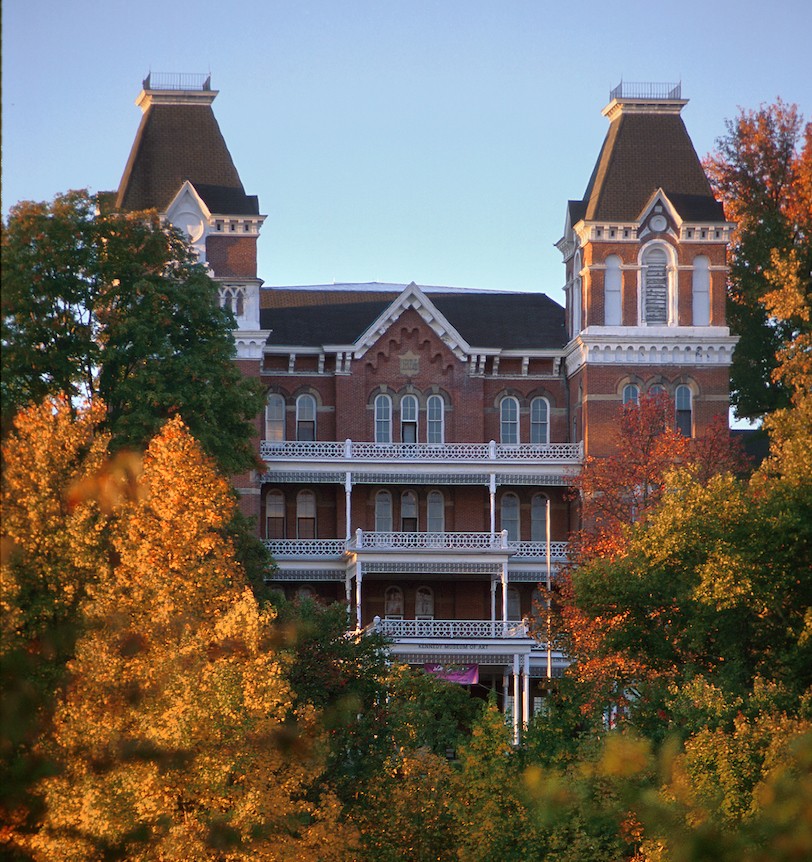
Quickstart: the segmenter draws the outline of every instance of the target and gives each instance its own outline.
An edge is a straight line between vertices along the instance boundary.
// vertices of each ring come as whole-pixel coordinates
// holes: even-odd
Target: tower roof
[[[662,189],[683,217],[689,220],[725,221],[722,206],[714,198],[708,181],[680,114],[686,100],[681,99],[679,85],[622,85],[612,91],[610,103],[603,112],[610,120],[610,126],[582,201],[570,202],[570,214],[591,221],[633,222],[639,218],[644,207],[657,189]]]
[[[255,215],[259,213],[258,197],[246,194],[211,107],[218,91],[211,90],[208,77],[203,83],[189,82],[189,77],[168,79],[166,86],[148,76],[136,101],[143,111],[142,119],[118,189],[115,206],[120,210],[136,210],[154,208],[164,212],[184,182],[189,180],[212,213],[232,215]]]

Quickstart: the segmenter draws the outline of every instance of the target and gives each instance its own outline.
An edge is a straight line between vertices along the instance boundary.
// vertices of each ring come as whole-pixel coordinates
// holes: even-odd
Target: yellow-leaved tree
[[[69,506],[86,506],[100,514],[88,533],[74,535],[74,542],[107,549],[94,577],[85,578],[79,634],[64,693],[57,703],[51,729],[38,743],[58,769],[35,785],[44,805],[35,828],[16,836],[16,845],[37,859],[290,860],[302,858],[349,859],[354,836],[339,822],[339,804],[330,794],[315,789],[325,761],[315,711],[296,708],[276,648],[280,642],[271,611],[258,608],[224,532],[233,504],[228,486],[179,419],[172,419],[149,445],[140,475],[110,503],[104,464],[61,491]],[[39,425],[26,426],[27,413],[18,418],[12,459],[22,457],[27,446],[50,446],[38,438]],[[65,403],[48,408],[56,415],[68,412]]]

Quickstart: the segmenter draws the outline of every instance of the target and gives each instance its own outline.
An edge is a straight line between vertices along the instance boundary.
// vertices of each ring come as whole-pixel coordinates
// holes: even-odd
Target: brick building
[[[256,243],[262,223],[256,197],[246,195],[213,114],[209,81],[147,79],[137,102],[145,112],[116,199],[121,209],[153,206],[186,231],[236,317],[237,362],[246,374],[259,377],[268,392],[265,414],[257,420],[258,449],[267,471],[234,478],[246,513],[253,515],[278,565],[273,581],[288,594],[345,602],[357,627],[376,626],[392,638],[392,653],[413,665],[441,665],[465,680],[496,689],[514,714],[514,727],[529,719],[545,677],[558,674],[567,660],[529,636],[524,620],[532,614],[539,583],[553,579],[566,557],[573,512],[564,492],[586,454],[608,454],[619,405],[661,388],[675,399],[675,425],[693,436],[728,409],[728,369],[735,341],[725,325],[726,246],[731,228],[710,188],[681,118],[680,87],[625,85],[612,92],[605,114],[611,124],[583,198],[568,203],[561,249],[566,269],[566,310],[544,294],[375,283],[264,288],[256,273]]]

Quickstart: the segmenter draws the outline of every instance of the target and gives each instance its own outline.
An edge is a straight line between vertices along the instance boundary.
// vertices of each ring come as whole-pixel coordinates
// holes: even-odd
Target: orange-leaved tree
[[[37,745],[59,768],[36,783],[43,805],[35,830],[18,829],[12,840],[36,859],[295,859],[314,854],[326,859],[346,859],[353,836],[339,822],[339,805],[331,795],[313,790],[323,767],[322,746],[314,710],[296,708],[277,649],[279,642],[272,611],[258,608],[223,530],[234,506],[229,487],[177,417],[152,441],[129,493],[117,494],[104,519],[74,537],[79,546],[104,548],[81,603],[81,624],[65,691],[56,708],[51,732],[43,734]],[[46,491],[69,506],[105,508],[107,482],[92,482],[87,470],[84,480]],[[18,419],[17,452],[50,443],[38,439],[39,426],[27,427],[25,411]]]

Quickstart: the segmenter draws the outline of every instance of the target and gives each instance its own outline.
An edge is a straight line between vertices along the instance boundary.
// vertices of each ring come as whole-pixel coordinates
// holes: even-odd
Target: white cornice
[[[615,327],[593,326],[584,330],[565,347],[566,369],[569,376],[586,364],[595,365],[641,366],[662,365],[673,365],[699,367],[714,366],[729,366],[739,337],[731,336],[727,327]]]
[[[263,356],[265,344],[269,335],[272,330],[238,330],[232,332],[235,342],[237,359],[254,359],[261,360]]]

